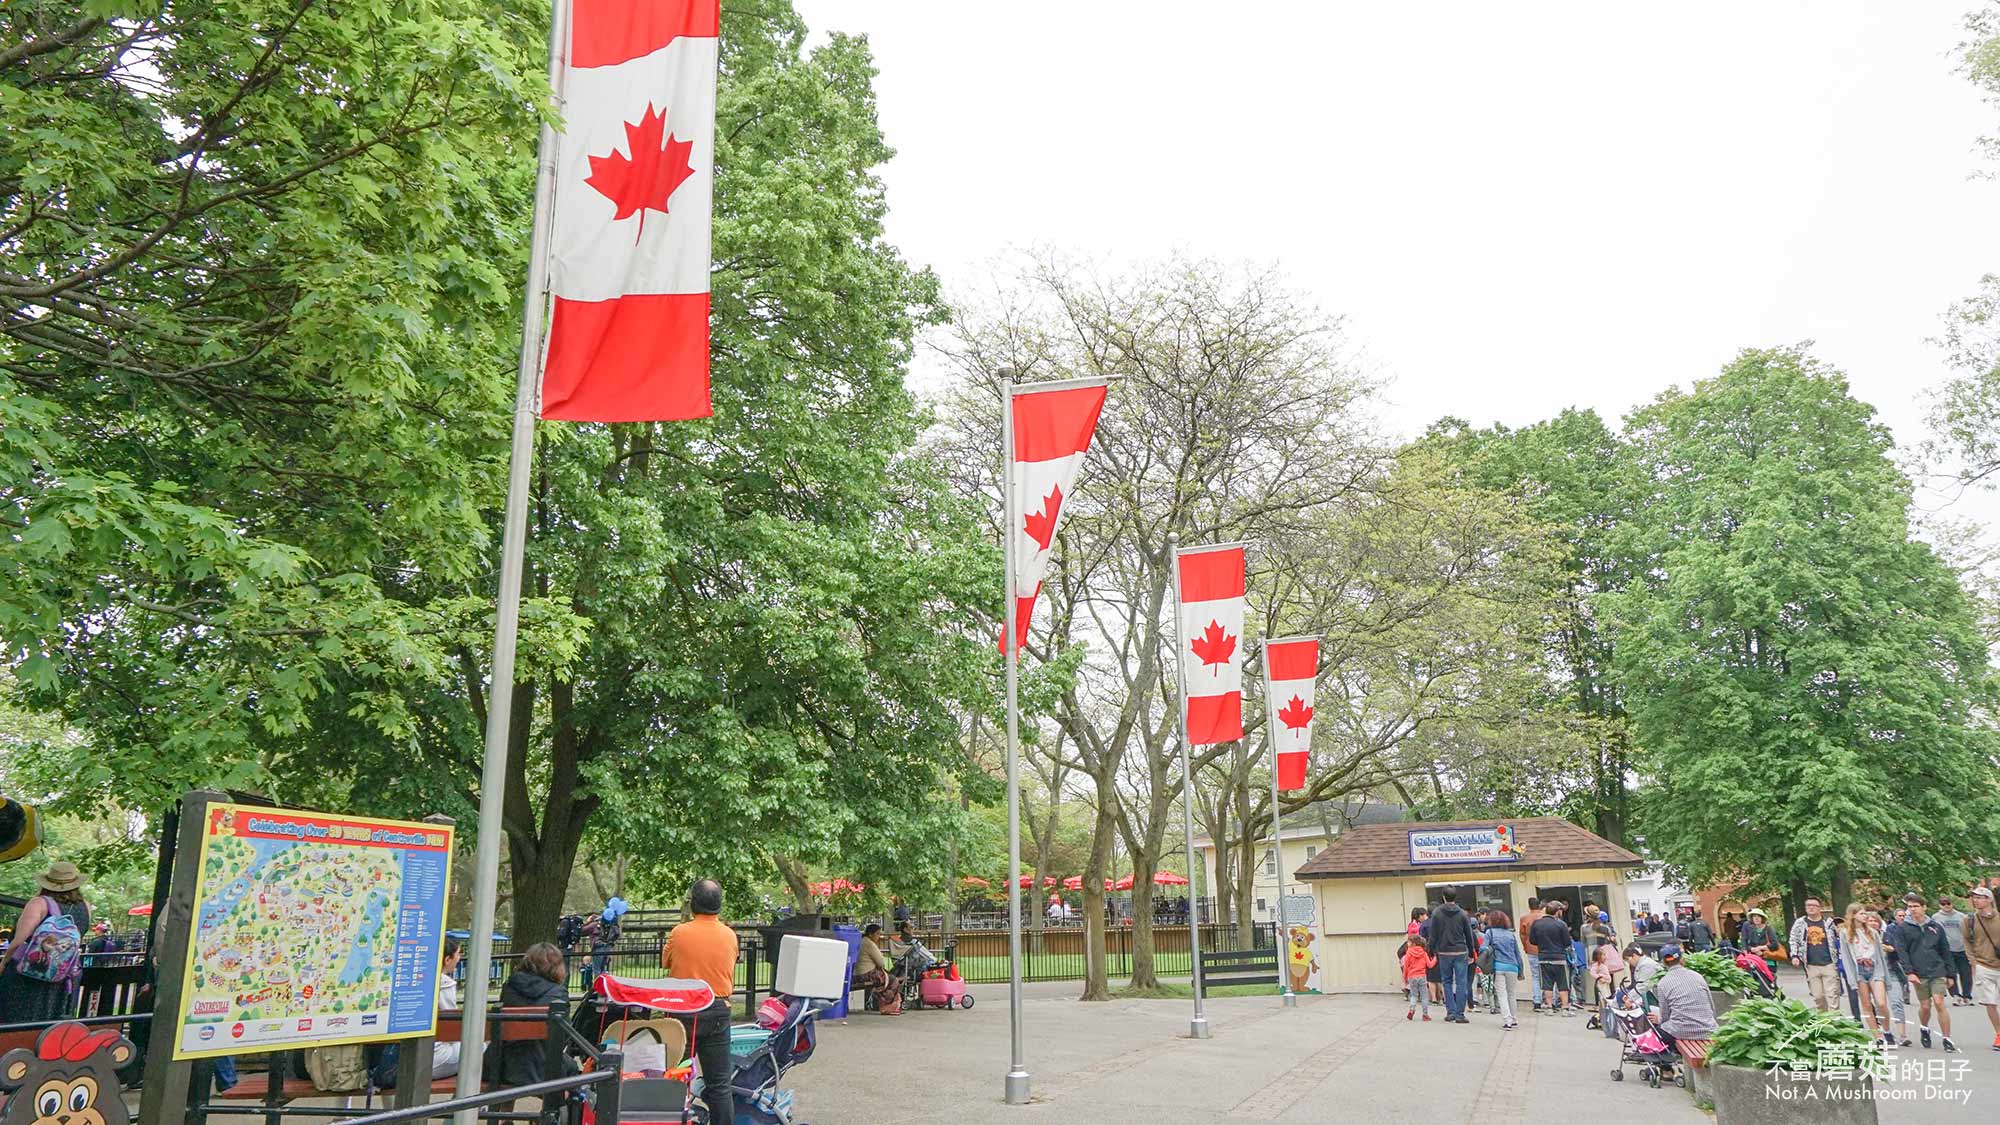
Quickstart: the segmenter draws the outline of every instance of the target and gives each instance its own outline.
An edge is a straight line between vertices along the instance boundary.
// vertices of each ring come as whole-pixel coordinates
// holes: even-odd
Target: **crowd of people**
[[[1601,1008],[1622,976],[1630,974],[1626,956],[1620,953],[1608,913],[1587,900],[1573,920],[1567,901],[1529,897],[1527,911],[1517,923],[1501,908],[1470,914],[1457,901],[1456,888],[1443,888],[1437,909],[1413,908],[1404,944],[1396,950],[1409,1000],[1407,1018],[1415,1019],[1419,1010],[1428,1021],[1432,1004],[1442,1005],[1446,1022],[1467,1023],[1467,1013],[1483,1006],[1502,1018],[1502,1028],[1517,1028],[1515,981],[1527,982],[1530,1011],[1565,1014],[1587,1005]],[[1635,959],[1643,958],[1643,951],[1632,945],[1627,952]]]
[[[1816,896],[1805,901],[1803,915],[1792,922],[1786,947],[1792,964],[1804,973],[1813,1005],[1823,1011],[1846,1010],[1886,1047],[1911,1047],[1909,1014],[1913,1008],[1921,1044],[1951,1052],[1959,1050],[1952,1036],[1951,1007],[1982,1006],[1994,1034],[1993,1049],[2000,1052],[2000,918],[1991,888],[1978,885],[1967,894],[1969,910],[1959,910],[1953,895],[1939,895],[1932,904],[1914,891],[1878,908],[1854,901],[1837,919]]]
[[[1567,901],[1528,899],[1528,910],[1516,925],[1501,908],[1471,914],[1459,905],[1455,888],[1443,888],[1436,909],[1413,909],[1404,942],[1396,951],[1399,979],[1407,993],[1406,1019],[1430,1021],[1432,1006],[1441,1005],[1445,1022],[1463,1023],[1483,1004],[1509,1029],[1517,1027],[1515,981],[1525,981],[1532,1010],[1557,1015],[1591,1010],[1593,1025],[1607,1018],[1613,998],[1634,987],[1661,993],[1661,981],[1688,953],[1725,947],[1771,961],[1781,954],[1802,974],[1811,1001],[1821,1012],[1845,1009],[1887,1049],[1921,1046],[1955,1053],[1950,1007],[1982,1006],[2000,1052],[2000,918],[1991,888],[1973,887],[1966,911],[1948,894],[1929,902],[1915,891],[1878,910],[1856,901],[1838,918],[1813,896],[1782,938],[1761,908],[1752,908],[1735,928],[1736,942],[1723,947],[1703,918],[1634,916],[1634,936],[1670,934],[1670,941],[1652,953],[1635,941],[1621,948],[1608,913],[1587,901],[1574,917]],[[1679,1003],[1658,1000],[1673,1036],[1713,1029],[1713,1014],[1701,1019],[1688,978],[1678,976],[1667,990]]]

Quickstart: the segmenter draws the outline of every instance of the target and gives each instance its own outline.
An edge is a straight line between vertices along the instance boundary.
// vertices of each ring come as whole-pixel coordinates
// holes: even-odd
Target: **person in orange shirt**
[[[704,878],[691,885],[686,906],[688,919],[671,930],[662,952],[662,966],[671,977],[706,981],[716,995],[711,1007],[693,1016],[679,1017],[688,1027],[702,1077],[709,1121],[727,1123],[735,1120],[731,1082],[733,1075],[729,1046],[730,1002],[739,948],[736,933],[719,920],[724,892],[718,882]]]
[[[1437,965],[1437,959],[1428,953],[1420,934],[1420,924],[1413,920],[1408,924],[1406,941],[1399,951],[1399,964],[1410,1001],[1405,1020],[1413,1020],[1420,1000],[1423,1007],[1423,1022],[1431,1022],[1430,1001],[1426,978],[1427,971]]]

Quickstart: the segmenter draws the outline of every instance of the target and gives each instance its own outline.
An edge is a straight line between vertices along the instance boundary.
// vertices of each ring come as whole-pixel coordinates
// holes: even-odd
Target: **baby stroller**
[[[1647,1009],[1630,987],[1620,991],[1609,1011],[1612,1025],[1604,1030],[1615,1034],[1621,1045],[1619,1064],[1610,1071],[1614,1081],[1624,1081],[1626,1064],[1638,1064],[1640,1079],[1657,1090],[1665,1080],[1685,1088],[1687,1077],[1678,1054],[1669,1048],[1647,1018]]]
[[[907,1009],[922,1007],[922,990],[921,983],[924,975],[943,962],[920,942],[913,940],[909,948],[894,966],[893,973],[901,982],[903,1006]],[[946,948],[946,961],[950,958],[955,949],[955,944]]]
[[[591,1038],[603,1047],[617,1047],[622,1053],[620,1091],[621,1121],[637,1124],[686,1121],[697,1080],[685,1058],[692,1058],[687,1029],[675,1016],[692,1016],[708,1008],[715,1000],[713,989],[704,981],[670,978],[639,980],[603,973],[595,976],[590,985],[599,1023]]]
[[[918,979],[918,1007],[926,1007],[971,1009],[974,1005],[974,999],[966,990],[965,984],[955,964],[955,942],[946,945],[943,958],[934,965],[920,973]]]
[[[810,1058],[817,1045],[817,1018],[831,1002],[775,995],[786,1003],[785,1013],[778,1025],[768,1031],[744,1025],[732,1029],[732,1086],[736,1117],[732,1125],[805,1125],[794,1116],[794,1093],[781,1088],[781,1080],[788,1071]],[[697,1100],[692,1120],[705,1125],[707,1116],[705,1104]]]
[[[1752,978],[1759,998],[1771,998],[1782,997],[1783,993],[1769,964],[1763,958],[1747,953],[1738,953],[1734,959],[1737,966],[1747,972]]]

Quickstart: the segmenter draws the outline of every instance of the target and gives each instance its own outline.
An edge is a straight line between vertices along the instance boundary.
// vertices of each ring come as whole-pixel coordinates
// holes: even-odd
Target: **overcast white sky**
[[[1048,5],[936,0],[796,0],[812,27],[868,34],[877,56],[881,120],[898,157],[886,168],[892,240],[951,283],[966,280],[1008,247],[1045,243],[1118,260],[1184,251],[1279,265],[1297,287],[1342,316],[1368,370],[1392,380],[1384,420],[1406,435],[1445,413],[1521,426],[1571,404],[1593,406],[1614,420],[1667,385],[1711,374],[1741,347],[1812,340],[1907,442],[1922,437],[1919,392],[1947,374],[1933,337],[1943,310],[2000,265],[2000,184],[1969,178],[1982,167],[1974,145],[2000,118],[1952,68],[1969,0],[1744,0],[1662,5],[1527,2],[1069,0]]]

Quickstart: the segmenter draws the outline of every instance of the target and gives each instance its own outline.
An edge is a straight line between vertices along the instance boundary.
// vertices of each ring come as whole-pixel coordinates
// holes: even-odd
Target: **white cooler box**
[[[847,977],[848,944],[841,940],[786,934],[781,937],[773,990],[795,996],[816,999],[838,1000],[844,995]]]

